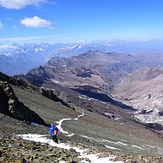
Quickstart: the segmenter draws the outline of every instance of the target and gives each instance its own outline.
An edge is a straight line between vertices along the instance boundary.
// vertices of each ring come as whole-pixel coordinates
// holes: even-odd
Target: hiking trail
[[[75,121],[80,120],[78,119],[82,117],[86,114],[84,114],[84,110],[82,110],[82,114],[79,115],[75,118],[65,118],[55,122],[59,125],[56,125],[56,126],[59,130],[59,131],[69,137],[76,135],[73,133],[69,134],[68,131],[64,131],[62,127],[63,122],[66,121]]]

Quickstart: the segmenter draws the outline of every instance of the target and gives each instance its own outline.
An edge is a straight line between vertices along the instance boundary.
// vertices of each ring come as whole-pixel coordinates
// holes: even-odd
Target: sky
[[[26,42],[77,42],[97,40],[140,40],[159,39],[163,39],[163,0],[0,0],[0,44]]]

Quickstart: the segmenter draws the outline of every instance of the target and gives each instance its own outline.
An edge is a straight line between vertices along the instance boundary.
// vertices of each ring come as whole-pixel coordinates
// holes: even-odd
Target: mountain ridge
[[[156,99],[151,98],[151,102],[148,104],[148,98],[150,93],[148,93],[148,88],[146,88],[146,95],[143,97],[139,93],[143,90],[141,86],[150,85],[151,80],[151,87],[154,88],[155,78],[162,72],[162,68],[150,68],[151,65],[155,65],[155,63],[148,60],[145,63],[146,57],[141,60],[129,54],[105,53],[98,51],[88,51],[87,53],[83,53],[77,56],[73,56],[70,58],[52,58],[43,66],[38,67],[29,71],[26,75],[19,75],[14,77],[24,79],[38,86],[52,89],[57,94],[67,102],[73,103],[81,107],[87,107],[91,111],[95,111],[101,113],[105,115],[114,113],[114,117],[119,117],[120,114],[134,115],[134,117],[139,119],[145,123],[157,123],[162,125],[160,121],[161,115],[159,112],[155,114],[155,112],[147,119],[152,118],[151,122],[146,119],[147,114],[141,118],[141,114],[139,114],[139,108],[141,111],[141,103],[145,103],[142,107],[146,105],[146,107],[150,108],[155,106],[153,103]],[[131,111],[131,113],[127,112],[123,113],[119,109],[124,107]],[[147,65],[149,65],[149,68],[144,68],[144,71],[139,70]],[[132,95],[134,99],[136,104],[132,104]],[[62,89],[58,91],[57,87],[60,85]],[[147,102],[142,102],[142,101],[139,97],[141,97]],[[110,108],[109,113],[104,107]],[[125,75],[128,75],[128,79],[127,77],[125,81]],[[155,115],[159,115],[155,119],[154,118]],[[131,92],[127,95],[124,93]],[[134,74],[132,78],[131,72]],[[122,93],[118,92],[118,88]],[[135,85],[140,86],[136,88]],[[159,78],[163,78],[160,75]],[[138,96],[137,100],[135,100],[137,96]],[[159,62],[162,63],[161,59]],[[141,84],[139,82],[142,80]],[[158,95],[160,94],[158,91]],[[157,60],[154,61],[158,62]]]
[[[108,41],[77,43],[64,43],[66,44],[58,43],[53,44],[45,43],[41,43],[35,44],[37,43],[22,44],[0,45],[0,71],[1,71],[8,75],[12,75],[12,76],[17,74],[26,73],[31,69],[37,66],[44,65],[47,61],[49,59],[53,57],[58,57],[63,58],[61,57],[69,58],[73,56],[78,56],[79,54],[88,52],[89,50],[96,51],[98,50],[104,53],[115,53],[130,54],[139,60],[143,61],[142,58],[147,58],[144,60],[146,60],[150,61],[147,56],[151,55],[154,62],[156,63],[151,63],[151,66],[157,66],[157,64],[162,65],[162,61],[160,62],[159,63],[157,59],[154,59],[154,55],[158,55],[157,56],[156,58],[160,58],[160,60],[163,60],[161,56],[162,56],[162,52],[163,50],[161,44],[163,43],[160,41],[155,40],[145,41],[131,41],[129,42],[121,40],[122,41]]]

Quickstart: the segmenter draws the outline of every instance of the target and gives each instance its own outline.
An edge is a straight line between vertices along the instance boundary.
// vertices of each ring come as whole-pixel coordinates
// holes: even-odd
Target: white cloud
[[[63,35],[47,35],[43,36],[39,36],[27,37],[19,37],[5,38],[0,38],[0,42],[9,41],[14,41],[14,42],[18,41],[22,41],[35,40],[39,39],[52,38],[61,38],[65,36]]]
[[[36,6],[42,3],[48,3],[48,1],[46,0],[0,0],[0,6],[4,7],[8,9],[20,9],[26,7],[28,5],[32,5]]]
[[[33,18],[26,18],[22,20],[21,19],[21,24],[22,24],[27,27],[35,28],[48,27],[51,25],[51,22],[44,19],[39,18],[38,16],[34,16]]]

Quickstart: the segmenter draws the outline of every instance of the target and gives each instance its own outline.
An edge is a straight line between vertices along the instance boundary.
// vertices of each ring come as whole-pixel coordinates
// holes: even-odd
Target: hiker
[[[57,143],[58,143],[57,135],[59,130],[57,127],[52,124],[49,132],[47,133],[52,135],[52,140]]]

